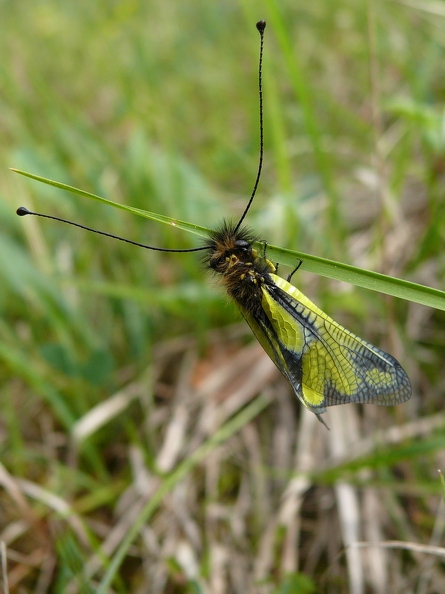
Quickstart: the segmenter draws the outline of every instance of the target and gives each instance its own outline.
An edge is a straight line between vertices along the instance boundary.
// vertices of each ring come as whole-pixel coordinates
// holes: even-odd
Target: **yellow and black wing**
[[[268,274],[270,281],[262,284],[262,306],[260,315],[255,315],[241,308],[243,314],[264,349],[291,384],[297,396],[308,409],[319,416],[329,406],[354,402],[393,405],[409,400],[411,393],[411,385],[406,373],[395,358],[347,330],[324,313],[294,286],[275,274]]]

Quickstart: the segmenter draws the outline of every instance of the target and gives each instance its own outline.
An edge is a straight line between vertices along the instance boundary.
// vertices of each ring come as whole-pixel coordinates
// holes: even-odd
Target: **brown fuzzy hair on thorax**
[[[208,266],[216,273],[221,275],[221,282],[230,296],[243,307],[254,313],[261,307],[261,288],[264,283],[272,283],[269,274],[273,269],[268,261],[257,253],[253,246],[256,239],[252,232],[246,227],[237,228],[235,224],[225,221],[220,227],[211,233],[206,243],[207,250],[205,260]]]

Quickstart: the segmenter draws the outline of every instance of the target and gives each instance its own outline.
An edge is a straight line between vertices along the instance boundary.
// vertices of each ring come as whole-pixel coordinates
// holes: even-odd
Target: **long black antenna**
[[[259,107],[260,146],[259,161],[257,174],[252,193],[243,213],[236,226],[234,232],[238,231],[244,220],[250,208],[256,194],[261,175],[263,162],[264,148],[263,111],[263,101],[262,68],[263,57],[264,35],[264,31],[266,27],[266,21],[262,20],[256,23],[256,26],[260,34],[261,41],[260,42],[259,67],[258,72]]]
[[[82,229],[88,231],[124,242],[146,249],[154,251],[184,253],[202,251],[208,249],[205,245],[197,248],[177,249],[162,248],[148,245],[133,241],[113,234],[97,230],[62,218],[30,211],[24,207],[19,207],[15,213],[20,216],[32,215],[53,220],[71,225]]]
[[[256,193],[260,179],[262,169],[264,148],[263,145],[264,141],[263,126],[263,101],[262,78],[263,44],[264,46],[264,32],[266,25],[266,21],[262,20],[255,24],[261,36],[260,48],[258,78],[259,94],[259,115],[260,137],[260,150],[258,171],[253,190],[251,196],[243,213],[235,228],[235,233],[239,229],[250,208]],[[97,230],[93,228],[61,218],[54,216],[31,211],[22,206],[18,208],[16,212],[18,216],[32,215],[53,220],[64,223],[104,236],[108,237],[149,250],[162,252],[185,253],[195,252],[207,250],[208,246],[184,249],[174,249],[157,247],[140,243],[106,232]]]

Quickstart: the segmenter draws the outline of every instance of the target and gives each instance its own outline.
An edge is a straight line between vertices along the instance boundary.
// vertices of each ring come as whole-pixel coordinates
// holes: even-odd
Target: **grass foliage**
[[[311,262],[292,279],[331,316],[401,360],[413,383],[413,399],[398,408],[341,406],[327,411],[328,431],[303,409],[227,300],[205,273],[197,255],[153,253],[47,221],[14,216],[20,204],[152,245],[183,249],[197,244],[196,236],[15,175],[12,167],[70,185],[126,205],[209,228],[242,212],[255,178],[258,157],[257,20],[266,19],[265,92],[265,170],[248,224],[273,244],[425,285],[441,308],[445,283],[445,173],[444,98],[445,11],[437,1],[388,2],[260,0],[89,2],[35,2],[29,5],[8,0],[0,5],[1,94],[0,193],[0,372],[2,377],[0,439],[0,527],[2,586],[5,592],[190,593],[439,593],[445,590],[443,485],[436,469],[444,469],[445,311],[371,292],[311,273]]]

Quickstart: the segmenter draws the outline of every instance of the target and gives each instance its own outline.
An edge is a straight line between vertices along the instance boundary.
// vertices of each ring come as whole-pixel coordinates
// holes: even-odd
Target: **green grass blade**
[[[201,237],[208,237],[209,230],[204,227],[182,221],[169,217],[122,204],[110,200],[97,195],[74,187],[63,183],[34,174],[17,169],[11,167],[11,170],[19,174],[54,187],[79,195],[122,210],[134,214],[176,227],[195,234]]]
[[[268,245],[267,250],[268,257],[274,261],[293,267],[301,260],[302,262],[301,269],[344,282],[438,309],[445,310],[445,292],[440,290],[371,271],[359,268],[343,263],[300,252]],[[140,216],[179,228],[205,238],[209,235],[210,230],[205,227],[114,202],[96,195],[50,179],[16,169],[11,169],[15,172],[30,178],[66,191],[80,195]],[[263,248],[261,243],[257,245],[260,252]]]
[[[339,262],[304,253],[267,245],[267,255],[271,260],[295,267],[299,260],[302,261],[301,269],[323,276],[400,298],[438,309],[445,310],[445,292],[434,288],[404,280]]]

